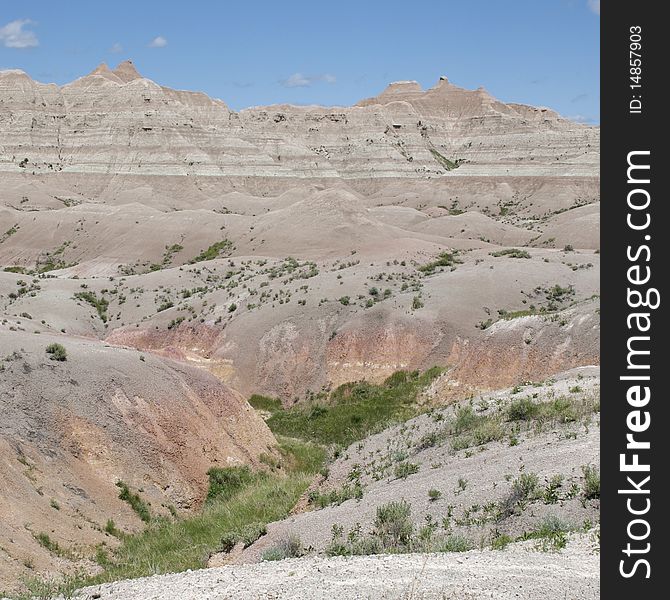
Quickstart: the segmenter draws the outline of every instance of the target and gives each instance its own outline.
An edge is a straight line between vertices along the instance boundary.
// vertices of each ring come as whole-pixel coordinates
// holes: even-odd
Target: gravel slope
[[[82,600],[181,600],[266,599],[281,600],[354,599],[441,599],[473,600],[481,598],[539,600],[563,599],[582,600],[599,598],[599,557],[590,547],[586,537],[581,536],[560,553],[535,552],[528,543],[518,544],[503,551],[476,551],[454,554],[424,554],[323,558],[314,557],[203,570],[120,582],[84,589],[78,598]]]

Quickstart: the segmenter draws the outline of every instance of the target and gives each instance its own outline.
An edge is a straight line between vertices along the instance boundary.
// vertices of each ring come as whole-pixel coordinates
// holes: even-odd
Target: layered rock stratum
[[[500,102],[484,90],[462,90],[443,77],[427,91],[414,82],[399,82],[351,107],[277,105],[236,111],[202,93],[172,90],[141,76],[129,60],[113,70],[104,65],[66,86],[38,83],[21,71],[0,71],[0,324],[3,365],[0,481],[5,491],[0,497],[0,570],[15,577],[25,572],[24,557],[35,552],[42,570],[59,563],[33,539],[53,518],[52,498],[61,506],[57,536],[69,545],[95,545],[106,515],[129,527],[141,525],[130,509],[117,498],[117,480],[145,489],[155,506],[197,507],[202,500],[208,465],[257,463],[261,453],[273,452],[274,438],[243,399],[254,392],[277,396],[287,405],[345,382],[363,378],[378,381],[397,370],[448,367],[433,391],[439,401],[546,378],[563,370],[599,363],[599,129],[572,122],[547,109]],[[67,361],[54,361],[44,351],[53,342],[66,347]]]

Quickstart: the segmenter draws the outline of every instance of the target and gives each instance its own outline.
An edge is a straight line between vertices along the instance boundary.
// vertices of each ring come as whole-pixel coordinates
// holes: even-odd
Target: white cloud
[[[587,4],[590,10],[595,13],[595,14],[600,15],[600,0],[587,0]]]
[[[306,76],[299,72],[293,74],[286,79],[280,81],[281,85],[288,88],[303,87],[309,87],[315,83],[320,81],[332,84],[336,82],[336,77],[330,74],[326,74],[314,76]]]
[[[20,19],[8,23],[0,28],[0,41],[5,47],[23,49],[39,46],[39,40],[34,32],[24,29],[26,26],[34,24],[30,19]]]
[[[168,42],[166,38],[162,36],[157,36],[149,43],[149,47],[154,48],[162,48],[167,46]]]
[[[116,42],[118,43],[114,43],[110,49],[110,52],[115,53],[119,53],[123,51],[123,47],[120,43]]]
[[[298,87],[309,87],[312,82],[310,78],[306,77],[300,73],[295,73],[286,79],[281,81],[281,84],[285,87],[291,88]]]

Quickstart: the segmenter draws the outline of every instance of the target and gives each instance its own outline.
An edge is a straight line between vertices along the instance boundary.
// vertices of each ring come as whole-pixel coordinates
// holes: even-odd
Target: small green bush
[[[584,497],[587,499],[596,499],[600,498],[600,475],[598,469],[589,465],[582,467],[584,477],[583,488]]]
[[[278,544],[267,550],[262,554],[262,561],[274,561],[283,560],[289,558],[298,558],[304,555],[304,550],[301,542],[299,538],[295,536],[290,536],[290,537],[278,543]]]
[[[67,352],[64,346],[58,343],[52,343],[46,347],[46,353],[50,355],[50,360],[63,361],[67,360]]]
[[[396,465],[394,471],[394,477],[397,479],[406,479],[410,475],[417,473],[419,470],[419,464],[407,462],[403,462]]]
[[[127,484],[122,481],[118,481],[116,485],[120,490],[118,498],[126,502],[127,502],[140,519],[146,523],[151,522],[151,513],[148,505],[138,494],[131,492]]]
[[[501,257],[505,256],[511,258],[515,258],[530,259],[531,255],[527,251],[515,248],[508,248],[508,249],[492,252],[489,254],[494,257]]]
[[[441,498],[442,494],[443,493],[439,490],[435,489],[430,489],[428,493],[429,500],[434,502]]]

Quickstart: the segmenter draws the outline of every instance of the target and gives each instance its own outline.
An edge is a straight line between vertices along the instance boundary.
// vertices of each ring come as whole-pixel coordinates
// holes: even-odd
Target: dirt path
[[[326,558],[314,557],[210,569],[113,583],[83,590],[80,600],[200,600],[249,599],[297,600],[346,599],[423,600],[434,599],[473,600],[493,598],[497,600],[587,600],[599,598],[599,557],[584,543],[572,543],[561,553],[530,552],[527,546],[510,547],[505,551],[477,551],[455,554],[424,554]]]

